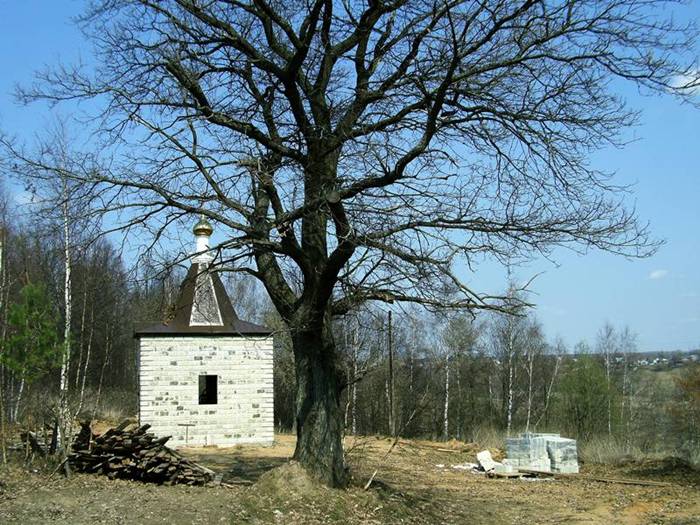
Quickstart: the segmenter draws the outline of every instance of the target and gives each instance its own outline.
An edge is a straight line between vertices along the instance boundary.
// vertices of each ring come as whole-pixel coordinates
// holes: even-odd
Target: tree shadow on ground
[[[289,459],[285,457],[263,456],[253,456],[245,454],[212,452],[205,451],[197,452],[188,449],[184,454],[189,459],[216,472],[223,483],[239,483],[243,484],[254,483],[267,471],[285,464]]]
[[[229,462],[228,467],[224,472],[222,482],[249,482],[254,483],[265,473],[288,462],[287,458],[263,457],[247,457],[233,457],[233,461]]]
[[[700,470],[694,468],[689,462],[684,459],[672,456],[661,459],[647,459],[629,463],[623,466],[629,474],[643,478],[655,479],[656,478],[671,481],[678,481],[700,485]]]

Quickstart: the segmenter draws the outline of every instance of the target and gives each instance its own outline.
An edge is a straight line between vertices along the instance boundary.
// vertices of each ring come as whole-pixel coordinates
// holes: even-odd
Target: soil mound
[[[680,481],[700,485],[700,470],[696,469],[685,459],[673,456],[669,456],[661,459],[644,459],[630,462],[625,465],[632,474],[646,478],[655,479],[655,478]]]
[[[265,472],[258,480],[255,485],[259,491],[266,492],[273,494],[280,494],[304,496],[310,496],[328,489],[310,475],[301,466],[297,461],[290,461],[289,462]]]

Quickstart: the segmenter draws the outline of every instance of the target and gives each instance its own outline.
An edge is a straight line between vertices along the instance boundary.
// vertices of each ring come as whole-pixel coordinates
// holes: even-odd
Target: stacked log
[[[165,445],[171,436],[159,438],[148,432],[150,425],[139,425],[126,421],[100,435],[93,434],[90,429],[90,422],[81,422],[81,428],[73,443],[73,451],[69,458],[70,465],[77,471],[91,473],[101,473],[112,479],[119,478],[166,484],[203,485],[212,480],[213,472],[185,458]]]

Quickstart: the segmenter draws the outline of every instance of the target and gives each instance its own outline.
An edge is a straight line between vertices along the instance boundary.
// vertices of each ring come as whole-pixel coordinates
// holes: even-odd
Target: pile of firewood
[[[91,473],[102,473],[112,479],[119,478],[166,484],[202,485],[212,480],[213,472],[185,458],[164,445],[170,437],[157,438],[154,434],[147,432],[151,425],[139,425],[126,421],[100,435],[92,434],[90,422],[81,422],[81,428],[73,443],[73,451],[67,460],[76,471]]]

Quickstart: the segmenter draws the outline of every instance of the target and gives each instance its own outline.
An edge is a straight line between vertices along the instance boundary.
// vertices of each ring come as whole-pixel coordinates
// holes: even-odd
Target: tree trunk
[[[631,431],[630,410],[631,403],[629,377],[629,372],[628,368],[629,360],[629,353],[627,345],[626,343],[622,348],[623,352],[623,367],[622,392],[620,414],[620,423],[624,425],[625,431],[625,452],[629,454],[631,446],[631,439],[632,435]]]
[[[489,408],[489,412],[491,412],[494,408],[495,404],[493,398],[494,398],[492,373],[489,369],[488,376],[488,394]]]
[[[6,270],[6,266],[4,263],[4,246],[5,248],[4,235],[5,231],[3,228],[0,232],[0,311],[2,314],[2,332],[0,336],[0,342],[3,348],[5,347],[6,322],[7,318],[5,314],[5,304],[4,300],[5,296]],[[0,364],[0,452],[3,464],[7,464],[7,459],[5,427],[5,369],[3,364]]]
[[[450,357],[448,353],[445,360],[445,396],[444,400],[443,421],[443,434],[445,440],[449,439],[449,396],[450,374]]]
[[[357,430],[357,391],[358,369],[358,348],[357,327],[354,327],[352,334],[352,351],[353,361],[352,384],[352,391],[351,395],[352,405],[352,434],[356,436]]]
[[[64,335],[64,347],[60,372],[58,428],[59,448],[68,444],[70,432],[69,383],[71,351],[70,335],[72,314],[71,251],[70,240],[70,219],[68,205],[67,187],[64,180],[63,197],[63,213],[64,257],[64,294],[65,312]]]
[[[513,408],[513,389],[514,375],[513,364],[509,355],[508,366],[507,387],[506,416],[506,424],[507,436],[511,435],[512,420]]]
[[[87,373],[90,362],[92,343],[93,343],[94,327],[94,299],[91,309],[90,324],[89,335],[86,354],[84,364],[83,363],[82,379],[80,387],[79,402],[78,408],[76,412],[78,413],[82,410],[84,401]]]
[[[85,282],[84,285],[84,289],[82,307],[80,327],[80,338],[79,347],[78,358],[75,377],[74,388],[77,392],[80,384],[80,372],[82,368],[82,364],[84,345],[84,340],[85,318],[87,302],[87,287]]]
[[[611,393],[610,363],[610,357],[609,352],[606,348],[605,361],[606,378],[607,392],[607,421],[608,433],[611,437],[612,433],[612,416]]]
[[[5,400],[4,381],[0,381],[0,454],[2,459],[2,463],[7,464],[6,432],[5,417]],[[4,371],[0,365],[0,372],[4,372]]]
[[[462,373],[463,359],[459,359],[456,365],[456,377],[455,377],[457,392],[457,422],[456,437],[459,441],[463,439],[464,421],[464,396],[462,390],[462,382],[461,377]]]
[[[527,404],[526,427],[526,433],[530,433],[530,426],[532,410],[533,390],[533,377],[534,355],[533,348],[528,349],[528,385]]]
[[[342,373],[330,326],[317,329],[298,330],[292,337],[294,353],[297,385],[296,410],[297,443],[293,458],[297,461],[313,476],[326,485],[334,487],[346,487],[348,480],[348,473],[345,466],[342,442],[343,426],[343,412],[340,401]]]
[[[508,368],[507,373],[506,406],[506,426],[507,436],[511,435],[513,419],[514,403],[514,384],[516,379],[515,374],[515,331],[513,325],[513,320],[509,316],[508,321],[507,348],[507,364]]]
[[[392,437],[396,435],[396,422],[395,411],[394,388],[394,378],[393,355],[393,343],[392,320],[392,314],[391,310],[388,314],[388,376],[387,391],[389,406],[389,432]]]
[[[543,418],[547,418],[550,401],[553,388],[557,375],[560,362],[562,358],[560,355],[556,355],[554,367],[550,382],[545,395],[545,401],[543,409],[541,414],[534,426],[535,429],[537,429],[540,423]],[[546,425],[549,419],[545,419],[545,423]]]
[[[348,394],[346,397],[344,412],[344,423],[343,425],[346,432],[348,428],[349,424],[350,409],[352,400],[348,392]],[[349,364],[347,368],[347,372],[348,377],[351,377],[351,370]]]
[[[20,381],[18,392],[16,398],[12,415],[11,422],[15,423],[18,421],[19,411],[20,406],[23,394],[25,383],[24,377]]]
[[[97,414],[99,410],[102,389],[105,370],[111,357],[112,333],[113,324],[108,323],[105,335],[105,349],[104,358],[102,364],[95,398],[94,413]]]

